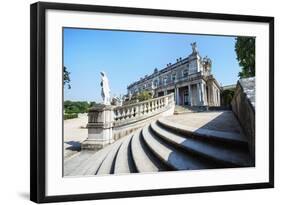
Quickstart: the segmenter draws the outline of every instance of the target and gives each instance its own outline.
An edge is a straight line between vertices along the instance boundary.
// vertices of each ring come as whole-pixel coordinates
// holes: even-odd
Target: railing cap
[[[114,110],[118,110],[119,109],[132,107],[143,104],[154,101],[165,98],[167,98],[174,95],[174,93],[170,93],[170,94],[156,98],[150,99],[148,100],[135,103],[122,106],[115,107]]]

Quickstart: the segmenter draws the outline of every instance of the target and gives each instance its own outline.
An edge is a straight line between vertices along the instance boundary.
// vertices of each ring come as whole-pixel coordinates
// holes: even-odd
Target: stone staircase
[[[64,168],[64,176],[74,176],[108,174],[135,173],[152,172],[176,170],[193,170],[202,169],[225,168],[245,167],[254,166],[253,160],[251,160],[248,149],[248,143],[240,134],[229,132],[217,131],[205,129],[195,129],[188,127],[163,119],[159,119],[130,135],[123,137],[112,144],[99,151],[94,153],[90,151],[82,151],[78,154],[65,161]]]

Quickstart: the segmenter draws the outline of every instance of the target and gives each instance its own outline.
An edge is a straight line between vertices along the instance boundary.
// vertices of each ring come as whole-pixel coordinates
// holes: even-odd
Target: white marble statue
[[[106,105],[110,105],[110,89],[108,79],[105,73],[106,72],[100,72],[101,74],[101,95],[103,99],[103,104]]]

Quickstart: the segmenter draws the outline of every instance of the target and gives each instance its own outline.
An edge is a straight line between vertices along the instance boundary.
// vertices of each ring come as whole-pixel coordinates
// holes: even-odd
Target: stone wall
[[[238,119],[242,127],[244,132],[248,139],[250,154],[254,161],[255,157],[255,78],[254,77],[250,78],[240,79],[237,83],[236,88],[233,99],[232,98],[231,106],[234,113]]]

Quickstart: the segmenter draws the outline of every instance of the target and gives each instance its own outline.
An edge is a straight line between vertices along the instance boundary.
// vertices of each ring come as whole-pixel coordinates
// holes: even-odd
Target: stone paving
[[[201,128],[219,131],[233,132],[238,133],[242,133],[241,128],[236,118],[232,112],[233,111],[211,111],[207,112],[203,112],[187,113],[176,115],[171,116],[164,118],[167,120],[191,127],[197,128]]]
[[[84,114],[79,114],[78,118],[72,119],[64,120],[64,157],[67,158],[80,151],[80,143],[86,139],[87,137],[88,130],[85,128],[88,120],[87,114],[86,113]]]
[[[164,117],[147,125],[134,133],[121,138],[113,143],[96,152],[86,151],[79,152],[71,157],[66,158],[64,162],[64,176],[84,176],[131,173],[152,172],[178,170],[190,170],[222,168],[249,167],[254,166],[255,161],[250,158],[248,147],[248,142],[242,135],[239,124],[231,111],[214,111],[210,112],[205,112],[182,114]],[[79,118],[77,121],[68,122],[74,126],[67,125],[73,128],[73,133],[77,132],[77,126],[73,125],[79,122]],[[69,135],[68,139],[80,140],[75,137]]]

